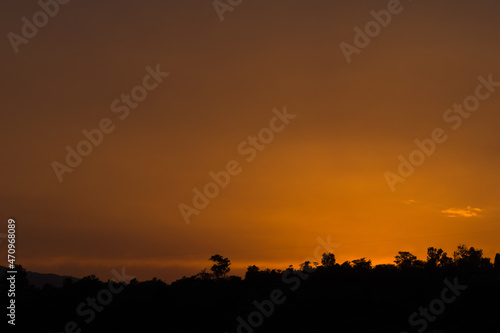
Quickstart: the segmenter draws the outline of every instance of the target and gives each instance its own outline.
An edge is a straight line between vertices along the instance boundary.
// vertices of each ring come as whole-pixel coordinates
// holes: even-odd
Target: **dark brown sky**
[[[35,2],[0,2],[2,45],[0,147],[2,162],[0,190],[2,219],[14,216],[18,222],[18,262],[35,271],[82,276],[94,273],[103,278],[110,277],[111,270],[123,267],[141,280],[157,276],[168,281],[195,273],[209,265],[208,257],[216,252],[229,257],[237,274],[252,263],[264,268],[284,268],[312,256],[319,236],[339,244],[335,252],[339,261],[368,257],[376,263],[390,262],[400,249],[410,251],[423,259],[427,246],[438,246],[451,253],[459,243],[483,248],[488,257],[499,251],[499,159],[500,87],[478,89],[485,97],[455,131],[457,120],[444,120],[447,110],[475,93],[481,76],[500,83],[498,1],[401,1],[399,13],[348,63],[339,45],[343,42],[354,45],[355,26],[362,28],[374,18],[369,12],[386,9],[389,1],[245,1],[226,13],[222,23],[211,1],[71,1],[63,6],[26,44],[19,44],[17,54],[7,36],[11,32],[21,36],[24,15],[31,21],[41,7]],[[193,205],[194,188],[201,189],[212,180],[208,173],[223,170],[231,159],[237,161],[241,171],[187,224],[179,209],[179,204]],[[392,191],[384,176],[387,171],[398,175],[399,154],[406,158],[418,147],[413,141],[428,139],[435,128],[441,128],[447,137],[403,183],[397,182]],[[66,164],[66,145],[74,149],[84,137],[82,130],[94,130],[105,117],[115,127],[71,173],[64,173],[60,183],[52,163]],[[110,105],[123,94],[129,94],[157,64],[161,72],[169,72],[123,120]],[[257,136],[283,108],[295,116],[250,162],[238,149],[250,148],[248,136]],[[7,250],[2,241],[1,254]]]

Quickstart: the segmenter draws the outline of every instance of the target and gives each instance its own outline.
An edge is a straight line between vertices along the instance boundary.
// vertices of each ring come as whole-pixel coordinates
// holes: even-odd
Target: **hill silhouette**
[[[54,287],[62,287],[64,280],[69,278],[74,282],[79,279],[74,277],[68,276],[63,276],[55,274],[45,273],[39,273],[35,272],[27,271],[27,279],[30,285],[32,285],[37,288],[42,288],[45,284],[49,284]],[[0,276],[2,276],[9,268],[0,265]]]

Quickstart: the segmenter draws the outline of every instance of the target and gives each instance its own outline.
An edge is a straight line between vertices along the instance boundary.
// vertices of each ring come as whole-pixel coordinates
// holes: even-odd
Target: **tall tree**
[[[227,258],[225,258],[218,254],[211,256],[209,260],[214,262],[214,264],[211,268],[214,274],[217,279],[226,277],[227,273],[229,273],[230,269],[231,261]]]
[[[336,262],[335,255],[332,253],[323,253],[322,257],[321,262],[324,267],[329,268],[334,267]]]
[[[454,263],[453,262],[452,258],[448,257],[446,252],[445,252],[441,249],[437,249],[433,247],[429,247],[427,251],[427,261],[424,265],[428,268],[445,267],[450,266]]]
[[[496,271],[500,272],[500,253],[496,253],[494,261],[494,267]]]

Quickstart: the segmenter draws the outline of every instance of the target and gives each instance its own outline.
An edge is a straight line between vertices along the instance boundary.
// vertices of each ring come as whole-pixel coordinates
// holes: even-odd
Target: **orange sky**
[[[0,122],[2,166],[0,209],[6,226],[8,217],[17,218],[17,262],[34,271],[82,277],[94,273],[103,279],[111,277],[111,270],[126,267],[127,273],[144,280],[156,276],[168,282],[210,266],[209,257],[217,252],[231,259],[234,272],[241,275],[250,263],[263,268],[285,268],[313,255],[319,236],[339,244],[335,251],[338,262],[366,257],[376,263],[391,262],[398,251],[409,251],[424,259],[427,246],[441,247],[451,255],[459,243],[482,248],[490,258],[499,251],[499,124],[500,90],[480,89],[490,94],[456,131],[442,118],[446,111],[476,92],[480,76],[500,83],[498,2],[490,1],[401,1],[402,11],[347,63],[339,45],[343,42],[354,45],[355,27],[363,27],[374,18],[369,12],[387,9],[389,1],[245,1],[225,14],[222,23],[211,1],[69,1],[16,52],[7,36],[2,42],[2,110]],[[413,140],[429,139],[434,128],[442,128],[448,138],[402,183],[397,183],[393,192],[383,176],[387,171],[397,174],[399,154],[406,158],[417,147]],[[178,204],[192,205],[193,188],[201,189],[212,180],[208,173],[222,170],[234,159],[242,170],[186,225]],[[52,162],[65,163],[67,145],[75,149],[83,137],[82,130],[93,130],[107,117],[114,128],[71,173],[64,173],[60,183]],[[250,162],[237,149],[250,136],[257,136],[283,108],[295,116]],[[25,3],[1,2],[0,27],[3,34],[22,34],[22,16],[31,19],[40,8],[36,2]],[[111,104],[123,94],[130,94],[156,66],[169,76],[147,79],[147,84],[159,83],[121,120],[124,111],[113,112]],[[7,253],[3,240],[0,253]]]

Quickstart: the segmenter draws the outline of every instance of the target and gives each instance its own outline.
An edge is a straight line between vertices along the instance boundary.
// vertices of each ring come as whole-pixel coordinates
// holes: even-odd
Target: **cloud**
[[[448,214],[448,217],[459,217],[457,216],[466,217],[473,217],[477,216],[477,212],[481,212],[483,210],[479,208],[473,208],[470,206],[466,206],[468,207],[464,209],[456,208],[450,208],[442,211],[442,213],[447,214]]]
[[[411,199],[410,200],[404,201],[403,202],[403,203],[408,204],[412,204],[416,203],[416,201]]]

